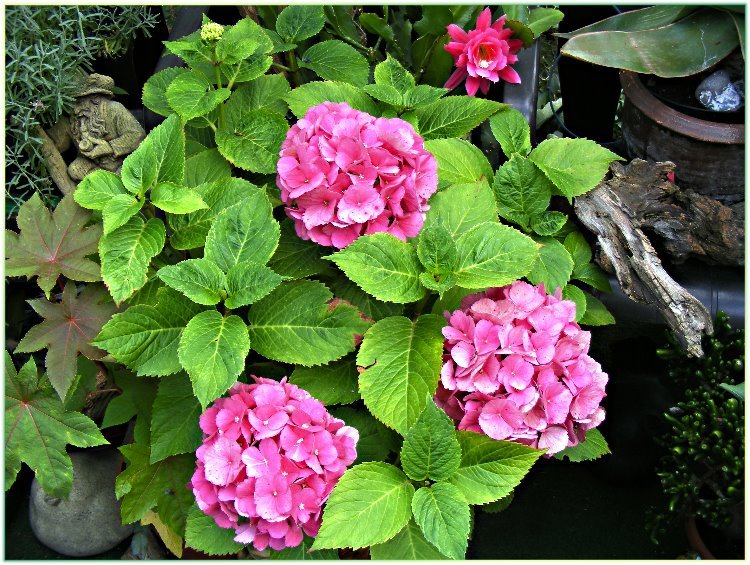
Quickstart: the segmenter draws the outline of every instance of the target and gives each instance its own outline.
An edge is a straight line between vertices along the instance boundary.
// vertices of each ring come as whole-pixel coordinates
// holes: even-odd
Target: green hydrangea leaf
[[[311,70],[325,80],[340,81],[362,87],[368,83],[370,68],[366,58],[355,49],[342,41],[336,40],[328,40],[313,44],[301,57],[300,66]]]
[[[273,111],[286,116],[288,106],[284,100],[284,96],[290,92],[289,84],[284,76],[279,74],[261,76],[237,88],[225,105],[225,111],[226,115],[241,113],[250,110],[257,110],[264,109]],[[239,118],[231,117],[235,120]]]
[[[432,223],[420,232],[417,247],[417,254],[420,261],[427,271],[434,274],[453,273],[456,269],[458,262],[458,254],[455,242],[450,232],[440,220]]]
[[[165,182],[157,185],[151,191],[150,198],[153,205],[160,209],[173,214],[184,214],[194,212],[198,210],[208,208],[207,204],[203,201],[199,194],[190,188],[173,184],[174,183]]]
[[[584,325],[597,326],[607,325],[616,323],[615,319],[605,306],[599,299],[588,293],[584,292],[586,299],[586,313],[580,321],[580,323]]]
[[[5,357],[5,461],[6,491],[11,487],[23,461],[31,468],[44,491],[52,497],[67,498],[71,490],[73,479],[73,467],[65,446],[69,444],[79,447],[91,447],[108,443],[92,420],[78,412],[65,410],[62,403],[39,375],[33,358],[29,359],[17,373],[12,359],[6,350]]]
[[[562,295],[563,299],[573,301],[576,305],[576,311],[575,322],[580,322],[585,314],[587,304],[585,295],[583,291],[574,285],[568,284],[563,288]]]
[[[425,290],[419,281],[420,265],[416,251],[412,246],[387,233],[377,233],[360,237],[344,249],[326,257],[344,271],[348,277],[367,293],[380,300],[399,303],[407,303],[417,301],[425,295]]]
[[[393,87],[402,95],[415,88],[415,82],[414,78],[409,71],[404,68],[396,59],[387,54],[386,60],[375,66],[374,75],[375,84]]]
[[[448,139],[435,139],[425,142],[425,149],[434,155],[438,164],[439,188],[460,183],[476,183],[484,180],[489,181],[493,176],[492,168],[481,150],[466,140],[450,138]]]
[[[397,467],[381,462],[367,462],[352,467],[341,477],[331,493],[324,510],[321,527],[312,547],[313,550],[346,547],[356,549],[384,542],[396,535],[408,522],[411,516],[411,501],[414,494],[414,488],[403,473]]]
[[[327,250],[314,242],[301,240],[297,235],[292,220],[286,219],[281,222],[279,244],[268,264],[275,272],[290,279],[298,279],[322,273],[330,265],[321,258]]]
[[[514,154],[518,154],[523,157],[527,156],[531,152],[530,129],[529,124],[521,112],[511,107],[504,107],[494,115],[489,120],[491,130],[494,137],[499,143],[504,154],[510,159]]]
[[[440,371],[443,343],[442,328],[445,324],[444,319],[435,315],[422,315],[414,322],[404,317],[391,317],[377,322],[365,334],[357,356],[357,364],[366,368],[360,375],[360,392],[366,406],[376,418],[403,435],[412,427],[436,390]]]
[[[226,64],[233,64],[245,59],[256,53],[269,53],[273,48],[273,43],[260,26],[249,17],[245,17],[233,26],[227,26],[216,44],[216,53],[218,60]]]
[[[456,486],[469,504],[484,504],[498,500],[511,492],[521,481],[533,464],[544,452],[514,442],[493,440],[487,436],[472,432],[458,431],[457,435],[462,451],[461,467],[450,477],[450,482]]]
[[[263,265],[272,257],[280,239],[280,228],[278,222],[273,218],[271,205],[265,193],[261,191],[255,191],[251,195],[217,215],[206,237],[204,257],[213,261],[226,273],[237,264],[248,262]]]
[[[282,282],[283,278],[265,265],[243,262],[236,265],[229,269],[226,276],[226,285],[227,297],[225,301],[225,306],[230,309],[234,309],[254,303],[266,296]]]
[[[322,30],[325,23],[325,16],[322,6],[304,5],[293,5],[285,7],[276,19],[276,31],[286,42],[293,43],[298,43],[315,35]]]
[[[182,293],[193,302],[208,306],[215,305],[222,300],[221,291],[226,285],[225,274],[211,259],[201,258],[184,260],[177,264],[164,267],[158,271],[158,277],[169,286]]]
[[[345,304],[329,305],[333,295],[323,284],[315,281],[300,280],[282,284],[259,302],[253,305],[248,313],[250,339],[254,350],[269,359],[306,366],[312,366],[332,362],[355,349],[355,335],[362,335],[369,324],[363,320],[356,308]]]
[[[340,360],[317,367],[310,367],[296,366],[290,376],[289,381],[310,393],[314,397],[326,405],[347,404],[354,402],[360,398],[358,390],[358,374],[354,357],[348,356]],[[357,445],[359,451],[361,442]]]
[[[91,344],[107,351],[117,360],[136,372],[140,376],[146,375],[161,376],[176,373],[182,369],[178,356],[178,345],[180,337],[187,323],[203,309],[176,291],[168,288],[163,288],[158,291],[158,300],[155,306],[143,304],[132,306],[123,312],[114,315]]]
[[[99,254],[101,258],[101,275],[110,293],[118,305],[147,283],[146,273],[151,260],[163,250],[166,236],[165,226],[159,218],[153,218],[146,222],[139,216],[134,216],[124,225],[113,232],[102,237],[99,241]]]
[[[346,301],[352,304],[356,307],[366,316],[376,321],[392,316],[397,316],[403,314],[404,309],[404,305],[388,302],[380,301],[361,290],[357,285],[344,276],[339,276],[331,279],[329,284],[336,297]]]
[[[140,520],[151,510],[155,508],[161,519],[167,526],[180,536],[184,535],[186,518],[190,507],[193,503],[194,497],[191,491],[185,487],[192,475],[195,467],[195,458],[193,454],[178,455],[161,460],[154,464],[150,464],[150,451],[148,446],[134,443],[118,448],[128,462],[126,469],[117,477],[115,485],[115,495],[121,502],[120,510],[123,524],[129,524]]]
[[[248,171],[260,173],[275,173],[278,154],[289,126],[284,117],[273,111],[266,109],[245,111],[238,120],[226,120],[225,125],[216,130],[216,143],[221,154],[235,166]]]
[[[538,257],[538,245],[529,237],[510,227],[496,223],[484,223],[476,226],[459,237],[456,243],[459,257],[458,268],[455,274],[458,285],[465,288],[480,289],[495,286],[504,286],[528,274]]]
[[[543,236],[552,236],[558,233],[563,227],[568,220],[568,216],[562,212],[554,211],[545,211],[540,214],[534,215],[530,218],[530,225],[532,230],[537,234]]]
[[[154,464],[170,456],[186,453],[193,453],[202,443],[202,434],[199,424],[199,418],[202,412],[200,404],[193,392],[191,382],[183,372],[178,374],[164,377],[159,380],[158,392],[153,403],[151,421],[151,442],[150,463]]]
[[[65,196],[52,213],[45,207],[38,194],[34,193],[20,208],[16,219],[20,233],[9,230],[5,231],[6,256],[4,266],[6,276],[25,276],[29,279],[38,275],[37,283],[47,298],[60,275],[76,281],[92,282],[101,280],[100,265],[86,257],[95,254],[97,245],[102,233],[102,227],[98,225],[85,227],[91,217],[91,213],[78,206],[71,195]]]
[[[591,261],[592,255],[591,248],[582,233],[576,231],[567,235],[564,241],[564,245],[574,262],[574,267],[581,267]]]
[[[226,555],[239,553],[245,546],[234,541],[236,533],[232,528],[225,529],[218,526],[213,518],[203,513],[197,505],[193,504],[189,509],[185,531],[185,545],[211,556]]]
[[[401,93],[392,86],[381,84],[368,84],[363,86],[364,91],[375,99],[395,107],[397,110],[403,108],[403,98]]]
[[[544,213],[549,206],[552,193],[552,184],[536,166],[529,160],[518,155],[512,155],[510,159],[497,170],[493,182],[493,189],[497,205],[497,209],[500,216],[518,224],[525,229],[529,229],[529,221],[531,217]]]
[[[143,105],[155,113],[163,116],[167,116],[174,112],[167,99],[166,93],[167,89],[174,79],[179,76],[190,72],[189,69],[182,67],[169,67],[149,77],[143,87]]]
[[[422,487],[416,491],[412,500],[412,509],[415,521],[420,527],[426,540],[436,546],[440,552],[453,559],[464,559],[468,545],[468,537],[470,529],[470,508],[457,487],[449,483],[442,483],[438,482],[428,487]]]
[[[226,209],[248,198],[257,199],[262,190],[244,179],[234,178],[226,178],[221,180],[195,186],[195,190],[207,205],[208,209],[201,209],[195,212],[183,215],[174,215],[168,214],[168,222],[171,229],[170,244],[176,249],[181,250],[192,249],[204,246],[207,235],[217,216]]]
[[[135,441],[145,445],[151,442],[151,423],[152,407],[157,391],[158,380],[154,379],[135,377],[132,373],[126,370],[115,370],[112,375],[116,385],[122,392],[110,400],[107,405],[101,427],[103,429],[124,424],[135,418],[135,423],[133,435]]]
[[[195,394],[204,408],[233,385],[242,371],[250,348],[247,327],[240,317],[233,315],[225,317],[215,310],[210,310],[198,314],[192,318],[181,335],[178,350],[179,361],[189,374]]]
[[[419,526],[411,519],[408,524],[393,538],[383,543],[371,546],[370,551],[372,560],[388,560],[395,561],[418,560],[446,560],[448,558],[442,554],[431,544],[426,540]]]
[[[185,121],[207,114],[228,98],[232,92],[226,88],[215,89],[203,74],[195,72],[181,73],[172,80],[165,93],[168,104]]]
[[[428,229],[434,223],[439,221],[448,229],[454,239],[480,224],[498,222],[494,198],[488,183],[483,181],[478,183],[462,184],[457,184],[435,194],[430,200],[430,206],[423,230]]]
[[[213,59],[212,47],[204,43],[200,38],[200,29],[183,37],[176,41],[167,41],[163,42],[168,51],[179,57],[185,61],[193,71],[199,71],[211,80],[214,75],[215,67]]]
[[[314,539],[304,535],[303,541],[297,547],[289,547],[279,551],[271,550],[270,560],[291,560],[295,561],[304,560],[339,560],[338,552],[334,550],[330,550],[308,551],[313,543]]]
[[[580,266],[574,267],[572,278],[585,283],[602,292],[611,292],[612,290],[608,276],[596,263],[588,263]]]
[[[185,173],[185,136],[179,116],[172,114],[164,122],[152,130],[138,148],[123,161],[122,170],[122,181],[126,189],[135,194],[143,194],[155,184],[163,182],[170,182],[183,186]]]
[[[409,108],[414,108],[430,104],[438,100],[448,92],[448,89],[435,87],[421,84],[415,87],[404,96],[404,105]]]
[[[354,464],[370,461],[382,461],[387,458],[390,453],[398,451],[401,438],[392,430],[386,427],[372,416],[364,409],[360,409],[349,406],[332,409],[331,414],[343,420],[348,425],[356,428],[360,434],[360,438],[356,445],[357,457]]]
[[[115,308],[105,288],[98,284],[87,285],[78,296],[74,282],[69,281],[64,288],[61,301],[56,303],[44,299],[28,300],[29,305],[45,320],[30,329],[16,347],[16,353],[30,353],[44,349],[48,349],[45,362],[49,379],[61,399],[64,399],[77,374],[77,359],[80,353],[93,360],[101,359],[106,353],[101,350],[88,344],[115,313]]]
[[[429,399],[424,410],[415,423],[406,434],[401,452],[401,462],[405,473],[413,480],[422,481],[428,478],[435,481],[447,480],[458,468],[461,458],[461,449],[455,434],[455,426],[451,419]]]
[[[450,96],[438,100],[428,105],[417,107],[414,112],[419,122],[421,136],[426,140],[440,138],[461,137],[468,133],[504,106],[504,105],[494,101],[466,96]]]
[[[572,462],[578,462],[594,460],[611,453],[606,440],[598,429],[594,428],[587,431],[584,441],[579,443],[575,446],[567,447],[553,456],[557,459],[563,460],[567,457]]]
[[[210,149],[206,149],[191,156],[186,159],[185,182],[185,186],[192,188],[198,187],[199,185],[216,181],[227,180],[231,177],[231,166],[223,157],[215,147]]]
[[[121,194],[112,196],[102,210],[103,226],[103,234],[106,235],[127,223],[133,216],[139,212],[143,205],[143,201],[136,199],[132,194]]]
[[[535,285],[543,282],[548,293],[553,293],[557,287],[564,288],[570,279],[573,269],[573,260],[564,246],[557,240],[553,238],[538,238],[538,241],[542,246],[539,251],[537,259],[533,266],[526,276],[531,283]]]
[[[92,210],[103,210],[111,200],[115,197],[129,194],[118,175],[102,169],[98,169],[90,173],[80,181],[74,192],[74,196],[75,202],[84,208]]]
[[[291,111],[298,118],[302,118],[309,108],[326,101],[335,102],[346,102],[353,108],[373,115],[377,113],[377,107],[369,96],[361,89],[353,85],[342,82],[324,81],[326,82],[310,82],[296,88],[284,97]]]
[[[219,67],[226,84],[230,85],[251,81],[260,77],[270,68],[273,63],[273,58],[265,54],[255,54],[235,64],[221,64]]]
[[[594,188],[603,178],[607,172],[611,163],[622,158],[591,140],[583,138],[560,138],[544,140],[529,154],[529,159],[538,166],[561,193],[571,201],[573,197],[582,195]]]

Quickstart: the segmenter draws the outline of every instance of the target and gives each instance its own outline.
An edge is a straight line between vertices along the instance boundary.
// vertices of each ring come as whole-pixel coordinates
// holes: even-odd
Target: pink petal
[[[561,451],[567,447],[568,441],[568,434],[564,427],[557,426],[550,426],[541,433],[538,444],[538,449],[548,449],[547,456]]]

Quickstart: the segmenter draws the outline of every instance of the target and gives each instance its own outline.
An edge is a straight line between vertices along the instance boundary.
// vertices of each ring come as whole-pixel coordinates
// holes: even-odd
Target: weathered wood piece
[[[660,210],[672,210],[678,204],[669,202],[669,198],[679,203],[680,198],[673,195],[665,174],[674,168],[670,162],[651,165],[638,159],[627,165],[613,163],[610,169],[613,178],[604,181],[593,191],[576,199],[574,206],[578,217],[585,226],[596,235],[603,255],[600,262],[605,269],[614,272],[624,293],[632,300],[657,307],[690,355],[698,357],[702,356],[701,339],[704,330],[710,334],[714,330],[709,312],[699,301],[673,280],[665,270],[653,246],[644,232],[644,228],[662,232],[680,237],[690,232],[679,227],[680,218],[656,213]],[[709,223],[720,223],[714,217]],[[669,197],[660,204],[665,195]]]

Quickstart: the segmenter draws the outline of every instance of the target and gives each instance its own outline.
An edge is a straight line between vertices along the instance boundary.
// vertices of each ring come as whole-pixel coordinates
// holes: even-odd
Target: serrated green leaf
[[[564,288],[569,280],[573,270],[573,260],[564,246],[557,240],[553,238],[538,238],[538,242],[542,245],[536,261],[531,269],[526,276],[532,284],[537,285],[544,282],[546,291],[552,294],[557,287]]]
[[[327,40],[315,44],[305,51],[300,60],[300,66],[314,71],[317,75],[326,80],[346,82],[360,87],[366,85],[369,79],[370,67],[364,56],[351,46],[339,40]]]
[[[521,112],[511,107],[504,107],[489,119],[492,134],[499,143],[504,154],[509,158],[516,153],[524,157],[531,152],[530,129],[529,124]]]
[[[49,299],[51,290],[61,274],[70,279],[77,281],[93,282],[101,280],[100,265],[86,257],[96,253],[96,247],[102,233],[102,228],[98,225],[85,227],[91,217],[91,213],[78,206],[71,195],[64,196],[53,212],[47,211],[38,194],[34,193],[18,210],[17,221],[20,233],[5,230],[5,260],[4,267],[6,276],[25,276],[29,279],[38,275],[38,285]]]
[[[439,99],[447,93],[449,89],[442,88],[438,88],[427,85],[417,85],[414,89],[408,92],[404,97],[404,105],[410,108],[414,108],[432,103]]]
[[[15,353],[29,353],[48,348],[45,360],[48,378],[61,399],[65,398],[77,372],[77,359],[80,353],[93,360],[102,359],[106,352],[88,344],[115,312],[115,308],[104,287],[97,284],[87,285],[78,296],[74,282],[70,281],[65,284],[60,302],[54,303],[45,299],[29,300],[29,304],[44,320],[30,329],[16,347]]]
[[[584,294],[586,298],[586,312],[584,316],[580,321],[581,324],[595,326],[607,325],[616,323],[615,319],[605,306],[599,299],[584,291]]]
[[[174,112],[167,101],[166,90],[174,79],[178,76],[190,72],[189,69],[182,67],[169,67],[149,77],[143,87],[143,94],[142,98],[144,106],[159,115],[166,116]]]
[[[280,237],[280,226],[273,217],[270,203],[264,192],[258,191],[236,204],[226,209],[215,218],[206,238],[204,257],[213,261],[225,272],[240,263],[254,263],[260,265],[265,265],[274,253]]]
[[[249,110],[259,110],[264,109],[273,111],[285,116],[288,107],[283,97],[290,92],[289,84],[282,74],[262,75],[256,79],[242,85],[234,92],[224,107],[225,113],[236,121],[239,117],[231,117],[232,114],[240,114]]]
[[[234,25],[226,27],[221,37],[216,44],[216,52],[218,60],[226,64],[233,64],[245,59],[256,53],[269,53],[273,48],[273,43],[260,26],[250,18],[246,16]]]
[[[574,268],[572,278],[585,283],[602,292],[612,292],[610,281],[607,275],[597,264],[592,263],[588,263]]]
[[[347,356],[343,359],[318,367],[305,367],[297,366],[289,377],[289,381],[310,393],[314,397],[328,406],[339,404],[349,404],[359,399],[358,384],[358,375],[354,357]],[[361,437],[357,448],[360,449]]]
[[[560,192],[571,201],[573,197],[582,195],[594,188],[603,178],[607,172],[611,163],[622,158],[591,140],[583,138],[560,138],[544,140],[529,154],[529,159],[539,167]]]
[[[455,275],[451,273],[445,274],[434,274],[425,272],[420,274],[419,280],[427,289],[438,292],[441,296],[456,285],[456,279]]]
[[[279,245],[268,264],[276,273],[291,279],[297,279],[319,274],[330,265],[321,258],[326,253],[326,249],[310,241],[302,240],[296,233],[293,222],[288,219],[281,221]]]
[[[198,508],[197,504],[193,504],[188,511],[185,531],[185,545],[211,556],[239,553],[245,546],[234,541],[235,533],[234,529],[229,528],[225,529],[218,526],[213,518],[205,514]]]
[[[497,500],[509,494],[521,481],[533,464],[542,454],[544,450],[537,450],[514,442],[494,440],[486,436],[472,432],[464,432],[458,431],[457,435],[462,451],[461,466],[449,480],[461,491],[468,504],[483,504]]]
[[[228,180],[231,176],[231,166],[223,157],[216,148],[202,150],[186,159],[185,186],[192,188],[197,187],[202,184],[221,180]]]
[[[438,167],[439,188],[459,183],[476,183],[482,181],[489,182],[493,175],[489,162],[480,149],[467,141],[460,139],[448,138],[450,139],[435,139],[425,142],[425,149],[434,155],[437,161]]]
[[[120,510],[123,524],[139,521],[148,512],[156,507],[161,520],[176,533],[181,536],[185,533],[185,523],[188,511],[194,499],[192,492],[185,487],[193,473],[195,465],[194,455],[190,454],[173,456],[151,465],[149,461],[150,455],[148,446],[133,443],[118,448],[128,462],[126,469],[117,477],[115,485],[115,495],[121,502]]]
[[[374,78],[376,85],[381,85],[393,87],[398,93],[402,95],[415,88],[416,84],[413,76],[394,58],[387,54],[386,60],[376,65],[374,72]]]
[[[279,150],[284,139],[289,126],[283,116],[271,110],[265,109],[244,112],[238,120],[228,121],[216,131],[216,142],[219,150],[224,157],[237,167],[253,172],[262,173],[275,173]]]
[[[167,88],[165,93],[168,104],[185,121],[207,114],[228,98],[232,92],[226,88],[216,89],[202,73],[192,72],[180,74],[173,79]]]
[[[583,266],[591,261],[592,255],[591,249],[583,235],[579,232],[572,232],[565,237],[564,245],[572,258],[574,263],[574,268]]]
[[[313,545],[313,549],[348,547],[355,549],[384,542],[396,535],[409,521],[411,514],[411,502],[414,492],[414,488],[403,473],[397,467],[381,462],[367,462],[355,466],[346,471],[334,488],[325,506],[321,527]]]
[[[194,72],[196,69],[210,79],[215,76],[215,67],[213,59],[213,48],[200,40],[200,29],[196,31],[183,37],[176,41],[167,41],[163,42],[167,50],[184,60]]]
[[[558,10],[550,8],[542,8],[538,7],[530,10],[528,20],[528,26],[537,38],[543,33],[557,25],[563,18],[564,14]]]
[[[568,284],[563,288],[562,295],[563,299],[573,301],[576,305],[576,311],[575,322],[580,322],[585,314],[587,301],[584,292],[573,284]]]
[[[484,512],[492,514],[499,513],[505,511],[510,505],[513,500],[514,496],[514,491],[511,491],[511,493],[507,495],[500,499],[500,500],[483,505],[480,506],[481,510]]]
[[[497,213],[495,209],[495,201],[491,190],[487,182],[460,184],[451,186],[446,189],[435,194],[430,200],[430,208],[423,229],[427,229],[436,222],[441,221],[455,239],[476,226],[483,223],[498,222]]]
[[[84,208],[92,210],[103,210],[114,196],[127,195],[128,193],[119,176],[111,172],[99,169],[90,173],[84,177],[77,186],[74,192],[74,196],[75,202]]]
[[[339,276],[331,279],[329,284],[336,297],[346,301],[352,304],[356,307],[366,316],[376,321],[380,320],[387,317],[401,315],[404,309],[404,305],[380,301],[364,292],[354,283],[344,276]]]
[[[546,211],[539,214],[535,215],[530,218],[530,225],[532,230],[539,235],[544,236],[552,236],[558,233],[563,227],[568,220],[568,216],[562,212],[554,211]]]
[[[132,194],[121,194],[112,196],[102,210],[103,226],[103,234],[106,235],[127,223],[129,219],[139,212],[143,205],[143,201],[139,201]]]
[[[361,89],[347,83],[326,81],[324,82],[310,82],[296,88],[284,97],[287,102],[292,113],[298,118],[302,118],[309,108],[326,101],[335,102],[346,102],[353,108],[373,115],[377,113],[377,107],[370,97]]]
[[[354,464],[372,461],[383,461],[392,452],[398,451],[399,437],[394,431],[390,430],[368,413],[366,409],[347,406],[333,408],[330,413],[335,417],[341,419],[348,425],[356,428],[359,433],[359,440],[356,445],[357,457]]]
[[[122,167],[122,181],[126,189],[135,194],[143,194],[155,184],[163,182],[171,182],[181,186],[184,182],[185,168],[185,135],[179,117],[173,114],[168,117],[164,122],[152,130],[136,150],[125,158]]]
[[[217,216],[226,209],[248,198],[257,199],[263,190],[243,179],[235,178],[227,178],[222,180],[200,185],[194,189],[209,207],[186,215],[168,215],[168,220],[172,233],[170,240],[171,245],[178,250],[192,249],[204,246],[207,235]]]
[[[270,54],[274,54],[279,53],[290,51],[296,48],[298,44],[292,43],[286,43],[277,32],[269,29],[263,28],[263,30],[267,36],[271,39],[273,46],[272,51],[271,49]],[[261,10],[264,8],[260,6]],[[274,19],[275,19],[275,14],[273,15]]]
[[[401,94],[392,86],[389,85],[369,84],[362,87],[364,91],[375,99],[395,107],[397,109],[403,108],[403,99]]]
[[[390,43],[396,38],[392,27],[388,25],[386,21],[382,18],[373,13],[365,12],[360,15],[359,20],[360,25],[367,31],[381,37]]]
[[[176,373],[182,368],[179,362],[177,352],[180,336],[187,323],[203,309],[173,289],[163,288],[158,291],[158,303],[154,306],[143,304],[129,307],[126,311],[116,315],[104,326],[99,334],[91,343],[107,351],[120,362],[137,372],[138,376],[147,375],[161,376]]]
[[[420,232],[417,247],[417,254],[420,261],[427,271],[434,274],[451,274],[456,270],[458,263],[458,254],[455,242],[449,230],[439,220],[432,223]]]
[[[236,265],[229,269],[226,276],[226,285],[227,297],[225,301],[225,306],[230,309],[234,309],[254,303],[266,296],[282,282],[283,277],[264,265],[245,262]]]
[[[99,240],[99,254],[101,258],[101,273],[110,293],[118,305],[147,283],[146,273],[151,260],[163,250],[166,234],[164,225],[160,219],[153,218],[146,222],[139,216],[134,216],[126,224]]]
[[[158,392],[153,403],[151,421],[151,442],[150,463],[154,464],[170,456],[186,453],[193,453],[202,443],[202,434],[199,424],[199,418],[202,412],[200,403],[194,395],[190,380],[182,373],[164,377],[159,380]]]
[[[484,223],[476,226],[459,237],[456,242],[459,257],[458,268],[455,274],[458,285],[466,288],[481,289],[494,286],[503,286],[528,274],[539,255],[536,242],[513,228],[495,223]]]
[[[185,295],[189,299],[199,304],[210,306],[219,303],[222,299],[220,292],[226,285],[225,274],[211,259],[201,258],[185,260],[177,264],[164,267],[158,270],[158,277],[169,286]]]
[[[17,373],[10,355],[5,351],[5,461],[6,491],[13,482],[23,462],[31,468],[44,491],[52,497],[67,498],[73,483],[73,466],[66,452],[66,445],[70,444],[79,447],[91,447],[108,443],[92,420],[80,413],[66,411],[52,389],[44,387],[39,381],[36,365],[32,357]]]
[[[309,551],[315,539],[304,536],[302,541],[297,547],[288,547],[280,551],[276,551],[272,550],[269,559],[272,560],[292,560],[296,561],[303,560],[339,560],[338,552],[334,550],[329,550]]]
[[[250,348],[247,327],[240,317],[233,315],[224,317],[214,309],[196,315],[188,323],[180,338],[178,350],[179,361],[188,373],[195,393],[204,408],[233,385],[244,368],[246,358]]]
[[[493,182],[493,189],[497,205],[498,213],[504,218],[519,224],[525,229],[529,229],[529,221],[531,217],[544,213],[549,206],[553,188],[552,184],[538,168],[529,160],[518,155],[512,155],[510,159],[497,170]]]
[[[440,553],[436,548],[425,539],[419,526],[411,519],[408,524],[393,538],[384,543],[371,546],[370,551],[372,560],[390,560],[394,561],[417,560],[444,560],[448,558]]]
[[[112,376],[116,385],[122,392],[108,402],[101,426],[101,429],[124,424],[135,418],[135,425],[133,429],[134,441],[145,444],[150,443],[150,431],[152,406],[157,390],[158,381],[154,379],[134,377],[128,370],[114,370]]]
[[[173,214],[185,214],[208,208],[207,204],[201,198],[198,193],[191,189],[183,186],[179,186],[168,182],[157,184],[151,191],[150,198],[153,205],[160,209]]]
[[[276,22],[276,31],[285,41],[297,43],[303,40],[311,37],[321,31],[325,23],[325,17],[322,6],[304,5],[292,5],[285,8],[278,16]]]
[[[415,423],[406,434],[401,452],[401,461],[404,472],[413,480],[422,481],[428,478],[435,481],[447,480],[458,469],[461,458],[461,449],[455,434],[455,426],[452,420],[429,399],[424,410]]]
[[[412,509],[416,523],[420,526],[426,540],[434,545],[444,554],[454,559],[464,559],[468,545],[468,537],[470,529],[470,508],[457,487],[449,483],[442,483],[438,482],[429,487],[423,487],[417,490],[412,500]]]
[[[420,129],[420,135],[426,140],[439,138],[460,137],[468,133],[504,106],[504,105],[494,101],[466,96],[452,96],[440,99],[428,105],[416,108],[414,112],[419,121]]]
[[[282,284],[262,300],[252,306],[248,315],[250,339],[254,350],[269,359],[306,366],[312,366],[332,362],[355,349],[354,335],[362,335],[369,324],[362,320],[356,308],[345,304],[338,304],[332,308],[327,304],[334,296],[321,282],[301,280]]]
[[[413,247],[390,234],[383,232],[360,237],[345,248],[324,258],[331,260],[346,273],[347,277],[369,294],[380,300],[399,303],[407,303],[417,301],[425,295],[425,290],[419,281],[420,266],[416,251]]]
[[[378,322],[366,332],[357,357],[357,364],[366,368],[360,375],[360,393],[367,407],[376,418],[403,435],[414,425],[436,389],[440,371],[443,339],[441,331],[445,323],[441,317],[433,315],[422,315],[415,322],[403,317],[387,318]]]
[[[586,432],[585,440],[572,447],[567,447],[553,456],[557,459],[564,460],[566,456],[572,462],[580,462],[598,459],[605,455],[610,454],[611,452],[605,439],[599,430],[595,428]]]

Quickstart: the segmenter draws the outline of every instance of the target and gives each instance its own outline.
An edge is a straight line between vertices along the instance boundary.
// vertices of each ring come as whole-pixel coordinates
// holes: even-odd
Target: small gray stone
[[[744,87],[743,81],[732,82],[729,73],[724,70],[718,70],[707,77],[702,81],[696,89],[695,95],[702,105],[710,110],[723,112],[734,111],[742,107],[744,99],[743,91]]]
[[[122,526],[119,503],[115,497],[115,481],[120,460],[119,454],[113,449],[70,453],[74,471],[74,479],[70,495],[67,500],[51,497],[42,490],[36,479],[32,482],[30,498],[30,524],[33,532],[40,542],[61,554],[72,557],[84,557],[98,554],[113,548],[132,533],[132,525]]]

